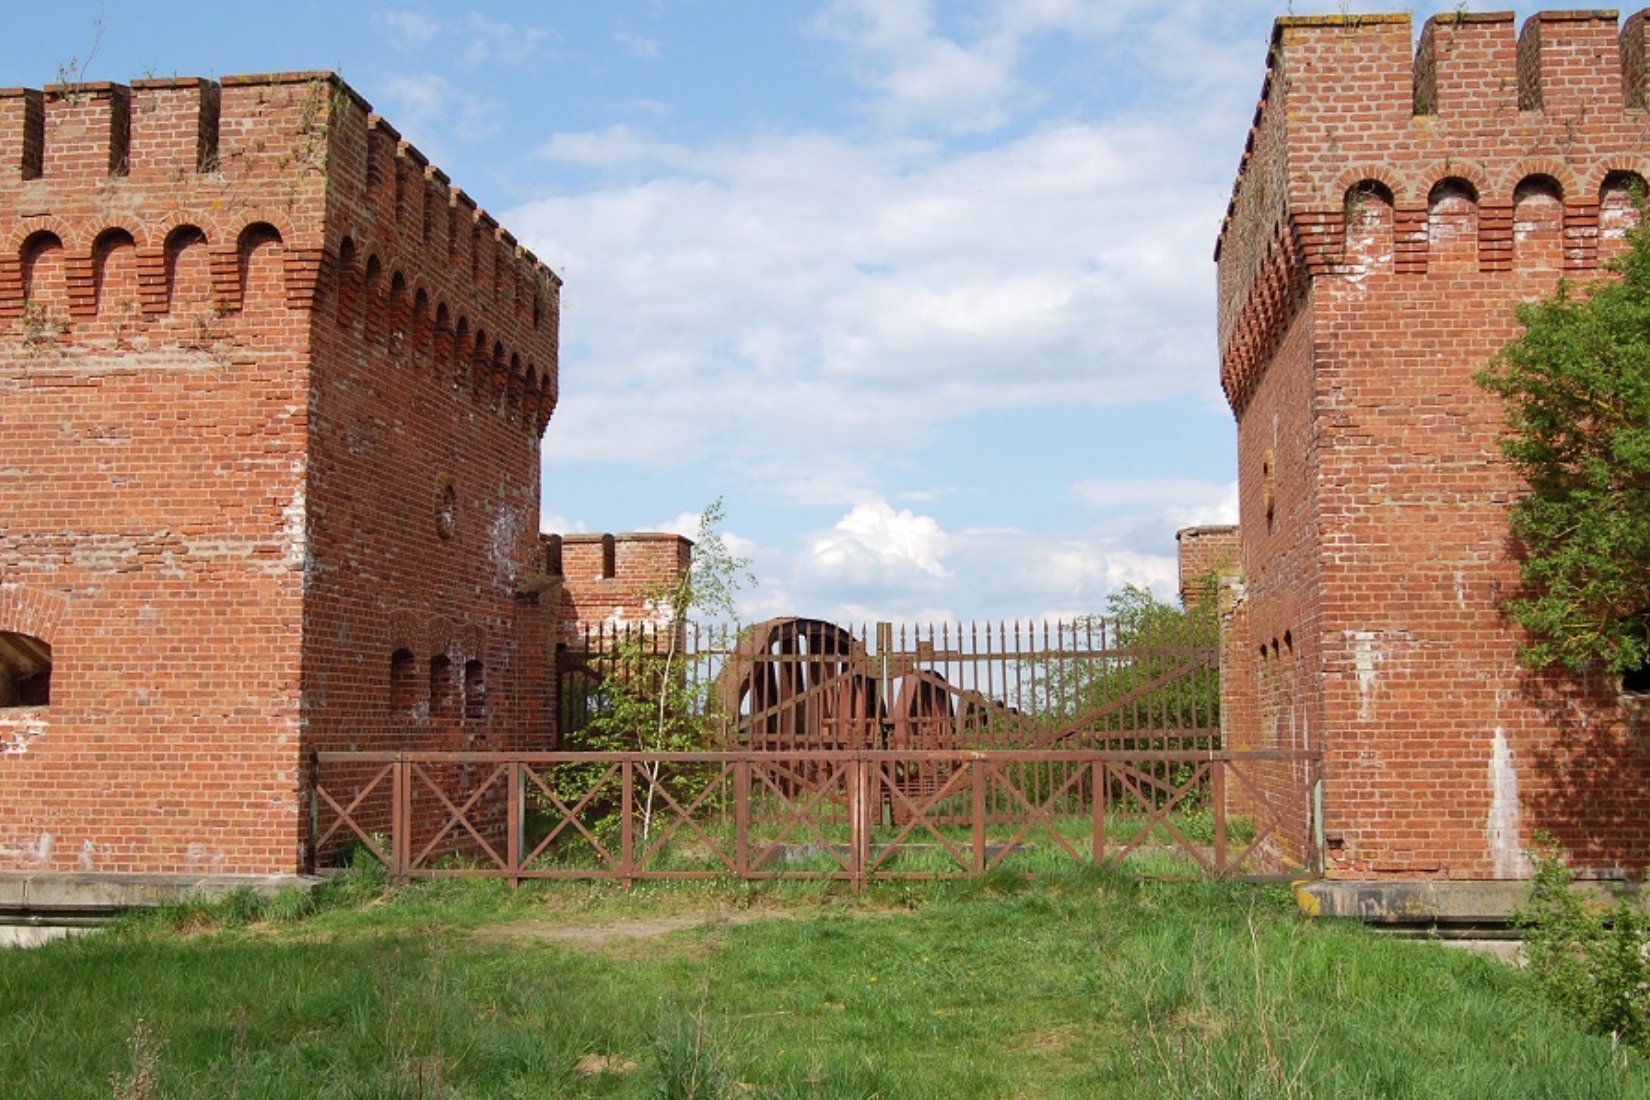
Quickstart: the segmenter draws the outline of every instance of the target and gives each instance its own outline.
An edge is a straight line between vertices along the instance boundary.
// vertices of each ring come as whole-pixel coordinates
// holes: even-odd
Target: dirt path
[[[744,925],[761,921],[794,920],[796,916],[782,911],[731,909],[680,913],[667,916],[645,917],[591,924],[571,923],[548,917],[520,920],[483,927],[475,932],[476,939],[492,942],[550,942],[599,949],[632,941],[653,939],[674,933],[703,927]]]

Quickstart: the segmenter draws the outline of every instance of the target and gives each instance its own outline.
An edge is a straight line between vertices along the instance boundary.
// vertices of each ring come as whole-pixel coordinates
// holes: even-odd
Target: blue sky
[[[39,87],[69,70],[91,80],[331,68],[564,278],[560,406],[546,434],[543,506],[547,531],[692,530],[699,510],[723,497],[729,541],[752,561],[759,583],[741,596],[746,617],[799,613],[841,621],[1029,618],[1094,612],[1125,582],[1173,596],[1175,529],[1236,519],[1234,426],[1218,390],[1212,249],[1259,90],[1273,16],[1343,10],[1340,1],[1279,5],[1241,0],[584,0],[247,4],[61,0],[6,4],[2,85]],[[1356,11],[1412,10],[1417,22],[1456,3],[1369,3]]]

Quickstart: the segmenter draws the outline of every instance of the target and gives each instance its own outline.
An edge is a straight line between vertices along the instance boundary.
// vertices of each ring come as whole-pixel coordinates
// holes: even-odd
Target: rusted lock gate
[[[865,635],[822,620],[782,617],[742,630],[714,679],[714,696],[721,719],[723,747],[779,752],[801,750],[965,750],[1067,748],[1201,749],[1217,747],[1218,651],[1211,638],[1197,636],[1190,624],[1182,635],[1154,636],[1148,646],[1118,635],[1104,623],[905,628],[876,624],[873,649]],[[911,761],[900,765],[890,783],[914,801],[939,789],[947,780],[949,765]]]

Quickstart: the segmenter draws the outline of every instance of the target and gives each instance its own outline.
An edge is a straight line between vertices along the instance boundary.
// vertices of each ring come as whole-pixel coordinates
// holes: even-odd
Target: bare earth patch
[[[535,918],[486,926],[475,931],[475,939],[492,942],[550,942],[585,947],[598,950],[630,941],[654,939],[678,932],[713,926],[733,926],[773,920],[795,920],[796,916],[780,911],[738,910],[717,910],[674,914],[667,916],[636,918],[592,924],[580,924],[550,919]]]

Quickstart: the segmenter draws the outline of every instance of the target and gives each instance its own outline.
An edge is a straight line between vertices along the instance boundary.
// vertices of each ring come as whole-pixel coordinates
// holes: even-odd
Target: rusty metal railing
[[[648,880],[727,877],[843,880],[857,889],[877,880],[959,878],[999,871],[1028,873],[1076,865],[1116,867],[1149,877],[1294,878],[1316,874],[1321,864],[1311,814],[1320,761],[1314,751],[861,751],[646,753],[429,753],[329,752],[314,755],[309,779],[311,850],[323,871],[367,854],[398,880],[433,877]]]

